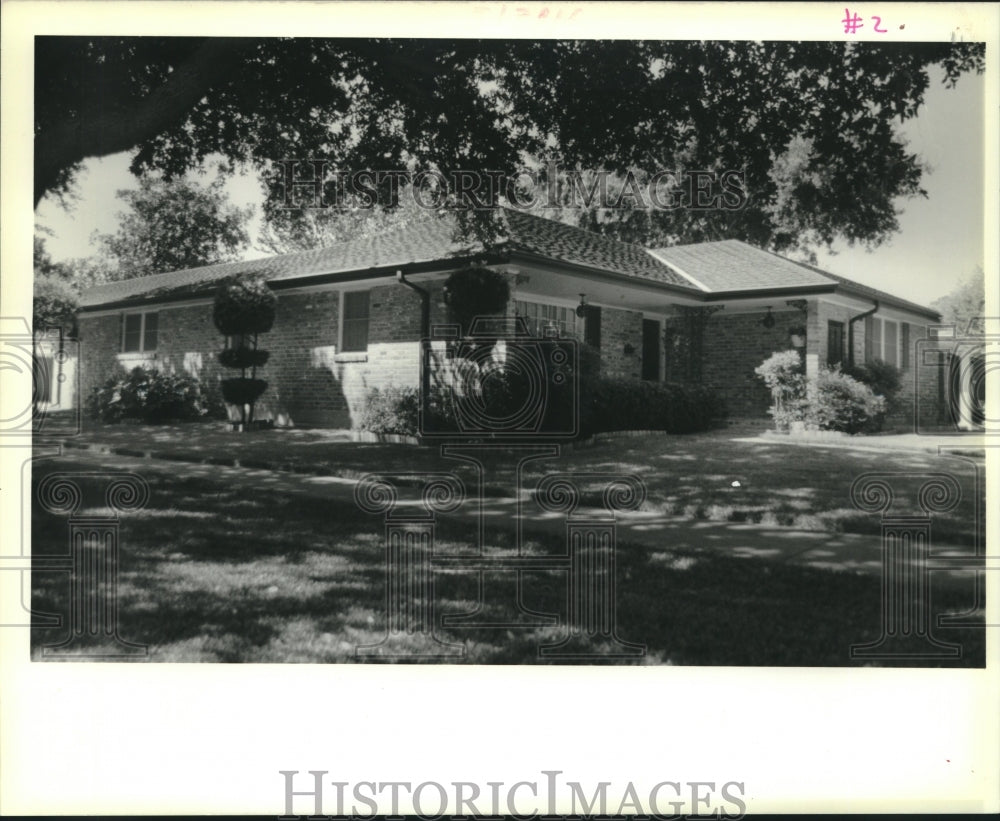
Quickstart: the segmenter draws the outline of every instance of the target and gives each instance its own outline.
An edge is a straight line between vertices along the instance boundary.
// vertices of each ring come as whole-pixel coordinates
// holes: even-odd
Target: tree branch
[[[104,110],[70,119],[36,136],[34,166],[34,202],[36,207],[43,196],[54,187],[61,171],[86,158],[105,156],[127,150],[181,122],[190,110],[214,87],[225,82],[232,76],[256,41],[249,38],[208,38],[190,58],[178,66],[161,85],[143,99],[131,105],[109,106]]]

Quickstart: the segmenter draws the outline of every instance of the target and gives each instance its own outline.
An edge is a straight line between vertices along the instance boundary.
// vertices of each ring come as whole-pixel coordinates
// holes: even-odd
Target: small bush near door
[[[810,385],[806,422],[822,430],[842,431],[849,434],[866,433],[875,433],[881,430],[887,406],[885,398],[876,394],[868,386],[837,370],[820,371],[814,385]]]
[[[418,434],[419,394],[415,388],[405,387],[389,387],[382,389],[374,388],[368,393],[359,426],[363,430],[380,434],[395,434],[412,436]]]
[[[170,374],[137,366],[131,372],[115,375],[94,390],[88,399],[88,410],[93,418],[109,423],[136,421],[148,423],[162,423],[176,421],[188,421],[206,418],[220,418],[225,415],[216,398],[214,400],[204,392],[198,380],[186,375]]]

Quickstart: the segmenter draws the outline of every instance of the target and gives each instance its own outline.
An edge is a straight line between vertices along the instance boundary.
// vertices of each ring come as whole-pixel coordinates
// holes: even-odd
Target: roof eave
[[[859,288],[853,288],[842,283],[837,283],[835,291],[871,302],[878,301],[879,304],[893,307],[926,317],[937,322],[941,322],[941,314],[933,309],[884,293],[880,293],[876,296],[866,292]]]
[[[691,286],[681,286],[644,277],[616,272],[602,268],[558,259],[526,250],[515,249],[510,252],[510,261],[514,263],[519,261],[531,264],[543,264],[550,268],[573,274],[582,274],[588,278],[610,280],[624,284],[649,287],[674,293],[689,298],[704,299],[708,294]]]
[[[399,269],[409,274],[414,274],[445,270],[449,268],[467,264],[474,260],[485,260],[489,265],[507,262],[507,254],[486,254],[479,252],[455,257],[405,263],[394,263],[362,269],[349,269],[281,279],[269,282],[269,286],[276,291],[309,286],[380,278],[394,275]],[[123,299],[92,304],[80,308],[80,313],[113,309],[165,304],[181,300],[203,298],[214,293],[221,279],[199,284],[190,288],[178,289],[163,293],[146,294]]]

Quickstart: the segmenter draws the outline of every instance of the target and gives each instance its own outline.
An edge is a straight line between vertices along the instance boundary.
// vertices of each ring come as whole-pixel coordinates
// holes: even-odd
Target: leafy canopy
[[[951,292],[935,301],[931,306],[941,313],[943,322],[956,325],[956,333],[963,334],[969,331],[971,321],[985,316],[985,285],[983,268],[978,267]]]
[[[664,170],[743,171],[749,200],[740,210],[624,211],[596,220],[601,231],[651,243],[737,237],[778,251],[828,244],[838,237],[874,246],[897,230],[895,198],[920,195],[921,161],[907,150],[894,125],[918,114],[935,65],[951,85],[965,72],[984,69],[983,43],[739,42],[176,38],[40,37],[36,39],[35,197],[66,194],[83,159],[130,150],[133,172],[177,177],[214,155],[251,166],[265,177],[272,192],[264,215],[270,217],[280,201],[280,160],[320,157],[340,169],[490,170],[512,175],[529,159],[542,164],[555,159],[564,169],[645,175]]]
[[[233,260],[249,245],[246,225],[253,209],[240,209],[230,204],[223,188],[225,181],[221,176],[206,187],[179,178],[170,182],[152,177],[143,177],[137,190],[118,190],[117,197],[127,205],[115,234],[96,235],[96,239],[104,253],[116,263],[108,278],[125,279]]]

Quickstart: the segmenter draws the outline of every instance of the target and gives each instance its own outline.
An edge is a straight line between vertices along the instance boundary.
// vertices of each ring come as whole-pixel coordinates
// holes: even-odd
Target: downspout
[[[397,282],[418,293],[421,299],[421,348],[420,357],[421,391],[421,407],[427,407],[430,400],[430,370],[423,346],[430,336],[430,291],[407,280],[402,269],[398,269],[396,273]]]
[[[854,350],[854,326],[855,322],[862,320],[876,313],[880,306],[878,300],[874,300],[874,308],[850,318],[848,322],[848,360],[849,366],[853,367],[855,363]]]

